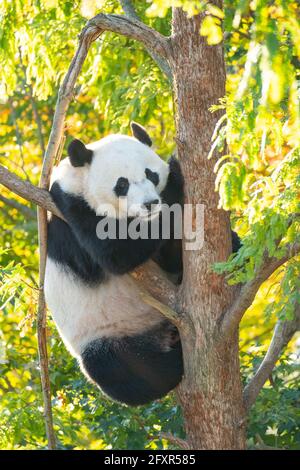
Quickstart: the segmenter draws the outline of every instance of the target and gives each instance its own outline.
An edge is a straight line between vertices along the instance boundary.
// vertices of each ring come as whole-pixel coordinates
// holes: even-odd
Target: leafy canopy
[[[289,244],[299,241],[299,178],[300,151],[299,113],[300,15],[298,2],[289,0],[225,0],[223,12],[211,2],[188,0],[167,0],[137,1],[132,2],[142,20],[165,35],[170,33],[171,6],[183,7],[188,15],[204,14],[200,33],[212,48],[224,39],[227,70],[227,93],[219,103],[211,103],[213,110],[221,107],[225,112],[214,134],[210,158],[215,159],[216,187],[220,195],[220,207],[231,211],[233,223],[243,240],[243,247],[238,254],[215,268],[227,275],[230,283],[243,282],[253,277],[265,251],[274,256],[282,256]],[[0,159],[11,171],[36,183],[40,172],[43,151],[49,134],[59,84],[68,67],[77,44],[77,36],[88,18],[99,12],[122,13],[118,0],[75,1],[49,0],[3,0],[0,5]],[[0,377],[0,440],[2,448],[46,448],[34,326],[37,295],[37,229],[35,219],[6,203],[0,201],[1,245],[4,249],[1,254]],[[111,132],[128,132],[129,120],[137,120],[147,127],[161,156],[166,157],[174,150],[173,102],[170,85],[139,43],[108,33],[93,44],[77,85],[66,123],[66,145],[73,136],[89,142]],[[160,430],[182,436],[182,419],[172,397],[137,410],[111,403],[86,381],[62,344],[50,320],[48,333],[51,350],[50,380],[52,386],[55,428],[61,448],[167,448],[168,443],[160,437]],[[262,286],[241,327],[241,360],[245,382],[253,374],[269,341],[272,328],[277,318],[290,318],[299,299],[299,259],[294,258]],[[300,446],[299,414],[296,410],[299,367],[292,348],[276,371],[273,385],[264,388],[250,416],[249,445],[254,446],[259,435],[268,445],[296,448]],[[3,190],[4,197],[23,204],[23,200]]]

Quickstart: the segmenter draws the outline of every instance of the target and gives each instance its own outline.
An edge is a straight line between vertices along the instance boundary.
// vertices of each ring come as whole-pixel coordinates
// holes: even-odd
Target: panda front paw
[[[171,180],[172,184],[181,189],[183,189],[184,184],[184,180],[179,161],[175,156],[171,156],[169,160],[168,159],[169,171],[169,179]]]

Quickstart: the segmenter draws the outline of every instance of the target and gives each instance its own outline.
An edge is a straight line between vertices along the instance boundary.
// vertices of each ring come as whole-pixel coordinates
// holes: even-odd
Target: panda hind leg
[[[134,337],[114,338],[100,338],[90,343],[82,353],[81,364],[83,372],[99,386],[105,394],[117,401],[133,406],[142,405],[164,396],[180,382],[183,372],[183,366],[181,345],[178,333],[172,326],[168,327],[174,331],[164,333],[164,337],[160,336],[161,330],[148,332]]]

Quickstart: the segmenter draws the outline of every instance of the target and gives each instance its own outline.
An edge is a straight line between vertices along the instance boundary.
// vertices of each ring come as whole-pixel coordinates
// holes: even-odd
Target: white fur
[[[51,311],[53,318],[68,349],[74,356],[79,356],[87,344],[95,339],[102,337],[114,337],[138,334],[156,325],[162,321],[162,316],[150,306],[142,301],[139,289],[129,275],[113,277],[99,286],[89,287],[64,267],[48,258],[46,267],[45,288],[46,301]]]
[[[162,315],[142,301],[139,290],[129,275],[114,276],[97,286],[89,287],[64,266],[48,258],[46,267],[45,290],[46,300],[65,344],[73,355],[79,356],[87,344],[94,339],[101,337],[130,336],[140,333],[162,321]],[[131,206],[136,205],[142,215],[141,205],[154,199],[160,199],[159,194],[165,187],[169,171],[168,166],[159,156],[148,147],[130,136],[112,135],[87,146],[94,152],[91,164],[87,164],[82,167],[72,167],[69,158],[64,159],[53,172],[52,182],[57,181],[65,192],[83,197],[98,215],[107,212],[107,203],[111,206],[119,217],[135,214]],[[115,194],[114,187],[120,176],[128,178],[130,185],[126,202]],[[159,183],[156,188],[146,177],[145,172],[146,167],[159,174]]]
[[[64,191],[70,193],[82,196],[95,211],[99,215],[105,215],[123,217],[140,215],[145,217],[147,211],[142,205],[157,198],[161,203],[159,195],[166,185],[169,170],[167,164],[150,148],[132,137],[118,134],[108,136],[95,143],[86,146],[94,152],[91,164],[83,167],[73,167],[68,158],[62,161],[53,173],[52,182],[57,180]],[[124,177],[128,179],[130,184],[126,200],[118,198],[113,190],[119,177]],[[159,183],[157,187],[146,178],[145,171],[146,167],[159,174]]]

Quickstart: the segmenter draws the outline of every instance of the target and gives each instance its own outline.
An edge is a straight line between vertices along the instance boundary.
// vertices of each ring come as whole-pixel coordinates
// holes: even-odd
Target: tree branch
[[[0,183],[13,192],[26,200],[34,203],[48,211],[63,219],[63,217],[61,213],[54,203],[49,192],[47,190],[39,188],[33,185],[29,182],[21,179],[4,167],[5,166],[0,165]],[[5,198],[1,196],[3,203]],[[20,210],[20,208],[15,206],[16,209]],[[25,211],[22,209],[23,213]]]
[[[287,345],[293,336],[300,328],[300,305],[296,308],[294,320],[288,321],[279,321],[276,325],[270,345],[266,354],[256,373],[245,388],[243,394],[245,407],[248,411],[254,403],[260,391],[267,380],[270,376],[273,369],[282,351]]]
[[[141,289],[145,289],[149,294],[160,302],[166,305],[171,309],[175,309],[176,293],[176,287],[167,277],[165,273],[154,261],[151,260],[137,268],[133,271],[132,276],[139,285],[140,285]]]
[[[146,49],[152,58],[157,64],[162,71],[167,77],[171,84],[173,80],[173,77],[170,66],[166,60],[146,46]],[[120,0],[120,3],[127,18],[134,21],[141,21],[135,10],[134,6],[132,4],[131,0]]]
[[[175,446],[185,450],[191,450],[191,448],[188,442],[185,440],[181,438],[175,436],[171,434],[162,432],[160,435],[161,438],[167,440],[172,444]]]
[[[230,336],[237,328],[245,312],[251,305],[262,283],[268,279],[272,273],[287,261],[300,252],[300,244],[297,243],[286,246],[286,253],[282,258],[278,259],[274,257],[265,256],[263,261],[256,274],[253,280],[246,283],[241,289],[239,294],[229,310],[228,309],[220,320],[219,327],[219,332],[221,336],[226,337]]]
[[[128,17],[124,15],[106,14],[98,14],[88,22],[87,27],[92,26],[97,27],[100,32],[109,31],[137,40],[142,43],[151,54],[156,54],[165,59],[168,59],[170,52],[170,47],[168,38],[146,25],[137,18]]]
[[[6,198],[5,196],[0,195],[0,201],[4,204],[11,207],[24,214],[27,218],[31,219],[36,220],[36,212],[29,208],[28,206],[24,205],[13,199]]]

